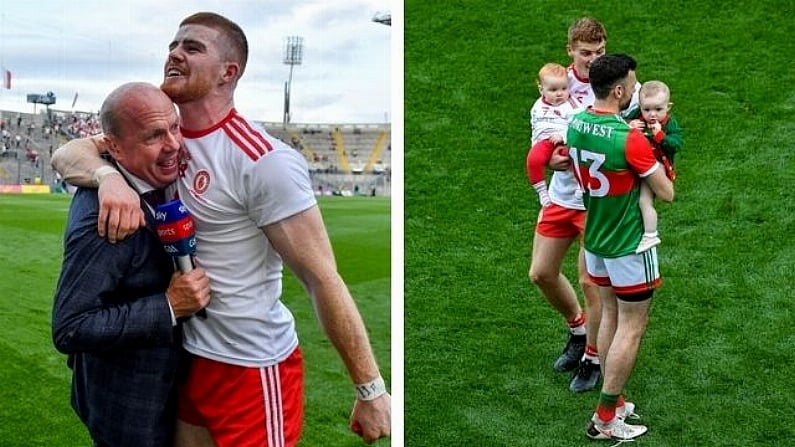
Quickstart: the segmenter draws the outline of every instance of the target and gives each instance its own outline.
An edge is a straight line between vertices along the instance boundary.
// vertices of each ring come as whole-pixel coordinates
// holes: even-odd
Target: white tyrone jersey
[[[197,264],[206,269],[212,293],[206,319],[192,317],[184,325],[184,346],[191,353],[222,362],[244,366],[268,366],[283,360],[294,350],[298,342],[293,316],[280,300],[282,289],[282,259],[270,244],[260,227],[276,222],[314,206],[316,202],[311,186],[306,162],[301,154],[265,132],[261,127],[246,120],[233,109],[223,121],[204,131],[182,131],[189,158],[184,173],[178,180],[179,195],[195,221],[197,246],[196,251]]]
[[[581,78],[577,75],[572,64],[567,69],[568,82],[570,97],[574,98],[584,108],[591,106],[595,100],[595,96],[591,87],[590,80]],[[630,104],[628,108],[619,114],[623,117],[628,116],[633,110],[639,108],[639,91],[641,86],[640,82],[636,82]]]
[[[582,191],[576,178],[571,170],[564,171],[554,171],[551,178],[548,190],[551,202],[569,209],[586,210],[582,198]],[[575,100],[579,104],[581,108],[585,108],[593,104],[595,98],[589,81],[578,77],[572,64],[567,69],[567,74],[570,99]]]
[[[570,97],[575,99],[584,108],[593,105],[595,98],[589,80],[581,78],[578,76],[572,63],[567,69],[568,84]]]
[[[530,121],[532,133],[531,137],[531,141],[533,145],[556,134],[562,136],[565,143],[569,119],[581,110],[577,102],[571,98],[559,105],[552,105],[546,102],[542,96],[536,100],[530,112]]]

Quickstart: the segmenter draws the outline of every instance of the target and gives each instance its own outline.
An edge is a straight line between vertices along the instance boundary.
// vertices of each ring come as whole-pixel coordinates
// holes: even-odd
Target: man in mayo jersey
[[[630,440],[642,435],[648,430],[645,426],[624,423],[633,406],[623,400],[624,387],[632,372],[640,343],[646,329],[651,299],[655,290],[661,283],[656,247],[639,254],[635,250],[643,234],[643,225],[638,199],[642,177],[660,200],[672,202],[674,194],[673,186],[653,154],[652,148],[642,132],[631,127],[618,113],[629,106],[636,81],[634,59],[625,55],[604,55],[594,61],[589,72],[596,100],[593,106],[574,116],[569,126],[567,141],[575,173],[584,190],[584,201],[588,214],[584,238],[586,268],[591,281],[598,286],[602,307],[601,324],[598,336],[598,344],[603,365],[604,378],[596,410],[587,429],[587,436],[593,439]]]

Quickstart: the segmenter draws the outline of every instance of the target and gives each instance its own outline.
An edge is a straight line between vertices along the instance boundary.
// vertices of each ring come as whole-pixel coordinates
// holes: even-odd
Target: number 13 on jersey
[[[574,172],[579,182],[583,189],[587,190],[588,194],[593,197],[606,197],[610,189],[608,177],[600,170],[605,161],[605,154],[597,153],[572,147],[568,150],[573,162]]]

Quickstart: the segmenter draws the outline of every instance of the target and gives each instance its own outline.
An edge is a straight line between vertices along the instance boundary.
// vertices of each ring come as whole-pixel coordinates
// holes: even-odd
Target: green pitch
[[[795,73],[792,69],[792,1],[763,1],[752,4],[711,1],[674,2],[582,1],[407,1],[405,5],[405,408],[406,446],[547,446],[612,445],[586,440],[584,429],[597,401],[596,392],[573,396],[567,389],[570,376],[553,372],[551,366],[566,340],[564,324],[527,278],[532,235],[539,202],[524,173],[529,138],[528,112],[538,94],[534,77],[545,62],[569,63],[565,50],[567,26],[576,18],[590,14],[606,24],[609,52],[626,52],[637,58],[639,80],[662,79],[671,87],[673,110],[684,129],[685,145],[678,159],[677,197],[672,205],[658,205],[662,244],[659,249],[664,285],[654,299],[650,324],[627,392],[650,431],[635,444],[642,446],[774,446],[795,444],[795,339],[792,284],[795,277],[795,245],[792,241],[795,216],[795,123]],[[567,257],[564,274],[575,279],[574,256]]]
[[[69,405],[70,373],[63,357],[52,345],[50,327],[52,299],[61,264],[63,232],[69,205],[69,197],[64,195],[0,195],[0,384],[0,446],[90,446],[90,439]],[[390,383],[390,200],[382,198],[348,198],[328,197],[320,202],[336,254],[338,266],[352,293],[366,322],[373,347],[386,380]],[[311,307],[310,299],[292,276],[287,275],[283,298],[295,314],[305,360],[306,380],[306,416],[302,446],[359,446],[363,443],[346,428],[353,398],[352,386],[342,363],[320,329]],[[389,445],[387,440],[376,445]]]

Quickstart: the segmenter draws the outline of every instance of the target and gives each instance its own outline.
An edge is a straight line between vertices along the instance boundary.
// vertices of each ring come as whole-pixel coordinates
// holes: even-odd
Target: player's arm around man
[[[98,231],[101,238],[107,236],[109,242],[114,243],[124,239],[146,223],[138,194],[130,188],[124,179],[110,163],[96,155],[107,152],[107,145],[102,134],[95,136],[70,140],[54,152],[51,162],[54,169],[62,175],[64,181],[74,185],[86,187],[98,187],[100,207],[98,222]]]
[[[325,332],[341,357],[355,385],[376,383],[376,388],[383,387],[379,369],[370,345],[364,324],[346,285],[338,273],[332,249],[319,208],[314,206],[302,212],[262,228],[271,243],[305,287],[313,302],[316,313]],[[351,428],[362,436],[365,442],[369,443],[391,434],[391,396],[383,389],[376,392],[374,398],[367,400],[357,397],[351,415]]]

